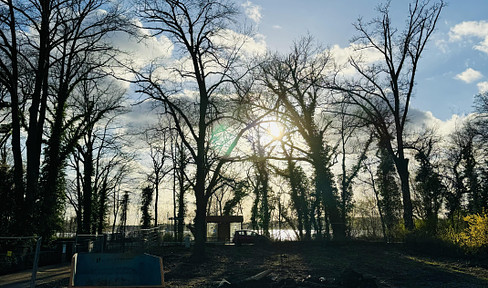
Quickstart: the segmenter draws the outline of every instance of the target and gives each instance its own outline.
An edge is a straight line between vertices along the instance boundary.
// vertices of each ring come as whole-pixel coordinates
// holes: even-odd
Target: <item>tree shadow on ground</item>
[[[192,263],[189,250],[166,250],[163,254],[165,270],[165,277],[168,287],[217,287],[224,280],[230,283],[240,283],[244,280],[266,270],[266,287],[287,287],[286,283],[293,282],[296,287],[346,287],[344,280],[345,275],[352,275],[374,280],[378,287],[488,287],[488,269],[449,256],[441,257],[415,253],[407,250],[401,245],[390,245],[382,243],[353,242],[341,243],[318,242],[287,242],[283,243],[274,243],[269,246],[220,246],[208,247],[206,262],[199,264]],[[246,287],[233,285],[229,287]]]

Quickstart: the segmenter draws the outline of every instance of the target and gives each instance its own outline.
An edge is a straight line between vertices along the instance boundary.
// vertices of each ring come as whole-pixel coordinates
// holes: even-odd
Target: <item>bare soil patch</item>
[[[207,261],[202,264],[191,263],[190,251],[179,248],[166,248],[161,254],[164,260],[165,276],[167,287],[267,287],[488,287],[488,268],[481,262],[455,258],[448,255],[429,256],[424,253],[415,253],[404,249],[402,245],[389,245],[382,243],[359,243],[355,242],[338,244],[323,242],[291,242],[287,243],[274,243],[268,246],[245,245],[241,246],[207,246]],[[248,278],[266,270],[266,276],[257,281],[249,281]]]
[[[345,243],[309,242],[287,242],[283,243],[275,243],[265,246],[244,245],[240,246],[207,246],[207,260],[200,264],[192,263],[191,250],[180,247],[166,247],[152,253],[163,257],[166,287],[266,287],[281,288],[304,287],[360,287],[364,288],[383,287],[468,287],[488,287],[488,261],[459,258],[446,254],[418,252],[404,248],[402,244],[390,245],[382,243],[354,242]],[[67,278],[38,286],[43,288],[56,287],[67,287]],[[248,278],[257,275],[259,279],[252,280]]]

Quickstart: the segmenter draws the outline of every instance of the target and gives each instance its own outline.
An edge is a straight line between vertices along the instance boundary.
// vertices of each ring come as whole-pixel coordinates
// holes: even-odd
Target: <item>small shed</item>
[[[225,242],[226,241],[230,241],[231,237],[231,223],[240,223],[241,227],[242,227],[243,220],[243,216],[233,216],[229,215],[227,216],[207,216],[206,219],[206,223],[216,223],[218,228],[217,229],[217,241]]]

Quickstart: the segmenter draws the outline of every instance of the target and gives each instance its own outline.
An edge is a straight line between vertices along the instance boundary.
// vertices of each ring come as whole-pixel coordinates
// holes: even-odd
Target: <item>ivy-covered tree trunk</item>
[[[121,233],[123,239],[125,239],[126,234],[127,222],[128,212],[130,199],[129,198],[129,192],[125,190],[120,206],[121,204],[121,211],[119,223],[119,230],[118,228],[119,233]],[[123,249],[125,249],[125,242],[123,242]]]
[[[474,214],[483,212],[482,198],[477,171],[477,165],[476,160],[474,156],[473,145],[474,144],[472,138],[466,144],[466,145],[462,151],[462,155],[465,165],[464,169],[464,173],[466,177],[467,186],[468,190],[468,209],[470,213]]]
[[[400,178],[400,182],[402,194],[403,206],[403,213],[404,225],[409,231],[413,230],[415,226],[413,220],[413,207],[411,197],[410,184],[409,169],[408,167],[409,159],[403,158],[395,158],[396,167]]]
[[[309,203],[308,190],[308,180],[302,168],[287,155],[287,172],[284,176],[288,178],[290,185],[290,199],[292,203],[292,206],[296,213],[297,219],[297,226],[299,240],[311,240],[311,230],[312,230],[310,218],[310,209],[311,203]]]
[[[420,149],[415,156],[416,160],[420,163],[415,177],[416,185],[421,200],[422,206],[421,208],[424,213],[427,230],[430,234],[437,235],[438,217],[438,213],[441,207],[443,195],[445,194],[445,190],[442,184],[440,176],[435,169],[431,161],[432,141],[428,141],[429,145],[425,149]]]
[[[150,214],[149,208],[151,204],[153,196],[153,189],[148,186],[142,189],[141,200],[141,228],[145,229],[150,228],[152,220],[152,218]]]
[[[333,183],[332,174],[328,166],[329,161],[327,152],[326,152],[321,138],[316,136],[310,142],[310,146],[312,162],[315,172],[315,187],[317,195],[319,198],[323,199],[324,209],[324,217],[328,218],[326,222],[330,223],[332,230],[334,240],[343,240],[345,237],[345,226],[342,220],[339,209],[339,204],[335,192],[335,188]],[[320,222],[320,219],[316,220]]]
[[[103,181],[102,188],[100,191],[98,203],[98,216],[97,233],[101,235],[103,231],[105,224],[105,220],[108,208],[107,202],[107,198],[108,188],[107,180],[106,177]]]
[[[41,153],[48,98],[50,63],[49,56],[52,48],[50,31],[52,7],[50,0],[41,0],[39,6],[41,19],[39,27],[39,49],[37,55],[37,64],[34,72],[35,76],[33,81],[34,85],[31,95],[31,105],[29,108],[29,122],[27,130],[26,149],[27,166],[26,175],[26,182],[24,214],[27,218],[24,227],[28,230],[25,232],[29,234],[36,230],[31,226],[37,222],[33,220],[35,202],[39,195],[39,183],[41,163]]]
[[[266,160],[262,160],[258,163],[259,183],[261,200],[259,212],[261,220],[261,227],[263,235],[269,237],[270,235],[269,228],[270,230],[270,223],[271,215],[269,199],[269,194],[270,190],[269,183],[269,175],[266,164]]]
[[[386,236],[387,241],[392,241],[394,238],[394,229],[399,224],[401,205],[400,194],[395,176],[395,167],[394,161],[388,151],[384,147],[380,145],[378,152],[378,157],[381,159],[377,171],[377,178],[376,182],[378,185],[378,191],[381,198],[379,201],[380,207],[383,214],[384,223],[386,228]]]
[[[259,225],[258,221],[259,217],[259,212],[260,194],[260,190],[258,186],[258,184],[257,183],[253,190],[254,198],[253,204],[251,210],[251,226],[253,230],[257,230],[259,229]]]
[[[15,216],[16,203],[14,195],[15,197],[13,170],[8,164],[6,158],[3,154],[0,159],[0,179],[3,179],[0,182],[0,235],[12,235],[12,225],[16,224],[11,221]]]

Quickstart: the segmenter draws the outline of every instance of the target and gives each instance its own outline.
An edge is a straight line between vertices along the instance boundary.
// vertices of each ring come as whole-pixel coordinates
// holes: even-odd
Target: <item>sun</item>
[[[284,128],[282,124],[278,122],[268,122],[266,126],[267,133],[275,139],[280,139],[283,137],[284,133]]]

